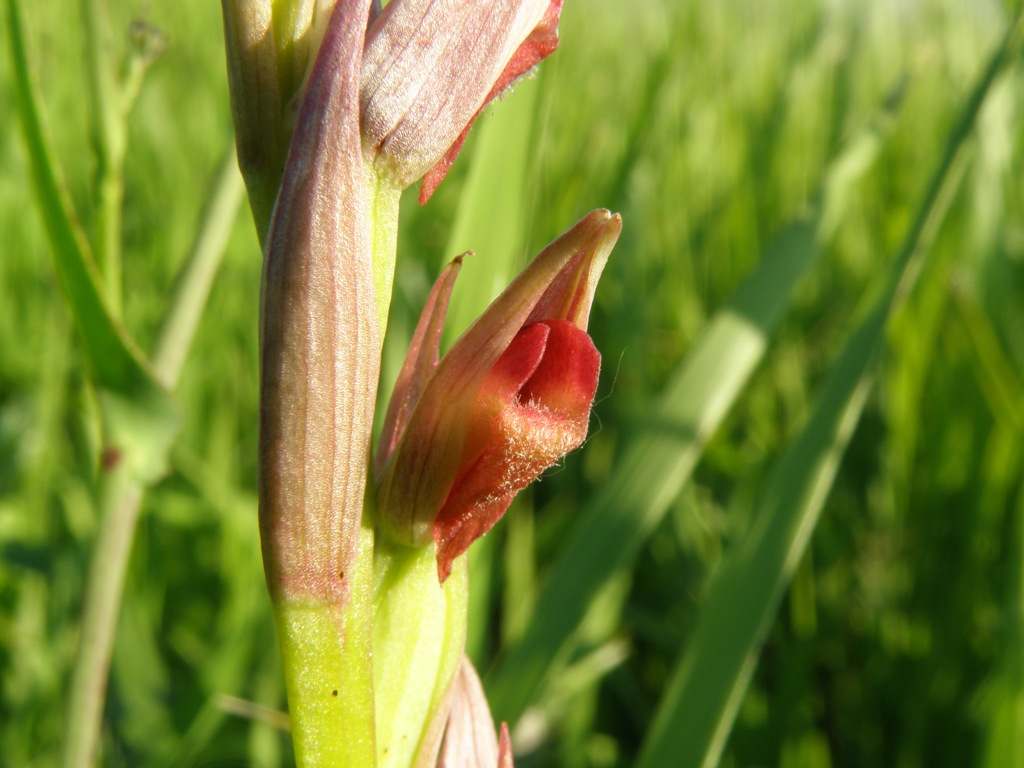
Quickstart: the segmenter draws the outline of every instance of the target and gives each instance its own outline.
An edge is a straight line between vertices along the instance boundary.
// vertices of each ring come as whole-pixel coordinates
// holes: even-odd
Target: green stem
[[[399,207],[401,190],[384,175],[376,176],[371,165],[367,165],[366,177],[371,221],[373,264],[373,277],[376,290],[380,325],[380,338],[382,346],[386,331],[389,310],[392,294],[396,260]]]
[[[113,641],[143,490],[141,484],[131,478],[127,468],[121,466],[103,474],[101,492],[102,526],[93,550],[87,581],[87,587],[78,654],[73,672],[68,703],[68,727],[62,758],[63,768],[89,768],[95,764]]]
[[[78,221],[43,120],[39,91],[31,77],[19,0],[7,0],[8,32],[14,79],[16,111],[22,125],[37,203],[51,245],[57,277],[80,332],[94,382],[111,390],[124,393],[149,376],[149,372],[134,345],[109,308],[101,288],[102,280],[95,266],[91,252]]]
[[[106,13],[102,0],[81,0],[85,37],[85,53],[92,117],[91,127],[97,163],[95,185],[97,212],[93,245],[98,267],[102,276],[105,296],[112,314],[119,318],[122,313],[122,281],[121,226],[124,193],[123,170],[127,141],[126,114],[122,107],[118,85],[115,81],[108,55]]]
[[[376,715],[377,768],[400,768],[424,764],[439,748],[447,713],[446,697],[465,649],[468,599],[468,578],[467,557],[458,558],[448,579],[439,586],[434,546],[411,548],[391,543],[381,536],[377,544],[374,567],[374,660],[373,679]]]
[[[208,298],[212,283],[232,230],[244,192],[233,147],[226,154],[204,219],[198,231],[190,257],[178,276],[170,306],[165,316],[154,350],[152,361],[154,370],[159,380],[170,389],[176,382]]]
[[[373,676],[372,590],[374,537],[371,525],[362,525],[360,532],[360,543],[355,561],[346,564],[345,578],[349,583],[349,598],[343,606],[308,601],[282,599],[274,605],[283,663],[296,764],[301,768],[371,768],[376,765]]]
[[[123,181],[119,175],[105,175],[99,181],[97,191],[98,213],[96,224],[95,245],[98,264],[103,280],[104,295],[107,297],[108,305],[114,317],[119,317],[123,314],[122,293],[122,266],[120,242],[121,219],[123,196]]]

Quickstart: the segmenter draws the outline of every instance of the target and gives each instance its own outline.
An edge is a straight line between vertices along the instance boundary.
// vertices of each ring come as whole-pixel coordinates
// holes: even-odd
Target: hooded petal
[[[557,372],[569,353],[589,362],[593,380],[587,386],[596,386],[596,349],[581,340],[597,279],[621,230],[621,218],[606,211],[595,211],[545,249],[450,349],[438,365],[415,406],[396,449],[378,476],[378,512],[386,530],[401,542],[423,546],[433,538],[453,552],[465,550],[467,534],[488,529],[524,483],[520,470],[501,476],[494,474],[497,458],[486,451],[515,452],[509,445],[499,449],[495,441],[513,441],[526,451],[531,439],[546,446],[542,452],[529,448],[532,458],[522,463],[548,466],[559,457],[547,446],[579,444],[579,440],[567,439],[551,426],[566,427],[566,418],[558,413],[573,396],[587,400],[570,408],[573,422],[582,420],[584,433],[593,393],[586,397],[575,374],[560,376]],[[459,494],[488,507],[486,526],[471,525],[452,509]],[[445,517],[449,533],[439,534],[434,524],[450,497],[454,500]],[[488,466],[495,484],[488,495],[481,477]],[[459,479],[473,479],[477,489],[454,488]],[[458,536],[448,535],[457,527],[465,530]],[[438,566],[442,575],[450,560]],[[450,521],[463,519],[456,527]]]
[[[405,188],[445,158],[449,150],[460,138],[482,106],[514,78],[530,67],[557,44],[557,9],[550,23],[552,5],[560,8],[560,0],[495,0],[485,3],[468,3],[463,0],[392,0],[373,24],[367,38],[361,84],[364,148],[369,158]],[[445,174],[441,172],[432,183],[431,191]],[[545,31],[531,38],[541,25]],[[449,168],[454,155],[445,160]]]
[[[501,518],[516,494],[564,455],[580,446],[586,437],[590,413],[598,382],[600,356],[588,334],[568,321],[556,320],[525,325],[490,373],[470,418],[469,437],[463,453],[463,468],[433,523],[439,579],[443,582],[449,574],[452,562]]]

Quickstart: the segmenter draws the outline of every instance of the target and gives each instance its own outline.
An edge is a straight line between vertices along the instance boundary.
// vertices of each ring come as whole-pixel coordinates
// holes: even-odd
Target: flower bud
[[[283,2],[268,0],[222,0],[228,75],[239,165],[245,181],[259,237],[263,240],[281,179],[292,133],[297,119],[299,98],[318,51],[336,0],[287,0]],[[352,8],[366,5],[342,0],[344,6]]]
[[[622,227],[619,216],[596,210],[544,250],[453,346],[439,363],[437,357],[440,331],[459,260],[445,270],[429,298],[391,400],[377,460],[378,518],[390,536],[413,547],[435,542],[439,578],[444,581],[454,560],[500,519],[518,491],[564,455],[584,442],[601,359],[585,330],[598,278]]]
[[[365,152],[370,160],[404,188],[426,174],[419,201],[424,204],[451,166],[472,123],[483,106],[555,49],[561,0],[494,0],[484,3],[455,0],[391,0],[368,33],[361,81],[361,110]]]
[[[507,725],[502,723],[499,740],[495,735],[494,724],[482,685],[470,660],[464,656],[450,688],[450,710],[441,749],[435,768],[513,768],[511,745]]]

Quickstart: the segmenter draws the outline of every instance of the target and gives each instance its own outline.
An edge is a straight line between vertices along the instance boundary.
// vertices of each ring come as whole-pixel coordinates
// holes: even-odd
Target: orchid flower
[[[464,612],[455,606],[465,599],[465,549],[500,518],[517,492],[585,438],[601,360],[585,329],[598,279],[621,228],[620,218],[605,211],[594,211],[543,251],[438,362],[439,342],[448,302],[462,259],[457,257],[442,273],[427,300],[391,399],[375,463],[377,493],[373,516],[379,527],[375,556],[377,634],[374,649],[377,732],[389,734],[391,744],[415,744],[395,765],[419,764],[436,754],[445,719],[450,734],[466,715],[457,709],[459,681],[451,682],[460,658]],[[468,742],[457,735],[446,735],[446,765],[478,765],[458,757]],[[506,734],[501,765],[512,764]]]
[[[389,534],[411,547],[435,543],[439,579],[447,578],[453,561],[500,519],[516,494],[548,467],[585,440],[601,359],[586,330],[596,284],[621,229],[621,218],[603,210],[593,212],[541,252],[438,362],[438,349],[444,314],[461,260],[456,260],[443,272],[426,304],[392,397],[376,462],[378,513]]]

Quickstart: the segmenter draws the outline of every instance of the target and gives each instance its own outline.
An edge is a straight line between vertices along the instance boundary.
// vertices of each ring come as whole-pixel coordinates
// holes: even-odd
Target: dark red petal
[[[517,397],[542,362],[550,330],[541,322],[526,327],[517,334],[489,373],[467,419],[469,426],[462,454],[462,468],[475,461],[494,438],[494,425],[502,413]]]
[[[458,497],[452,500],[453,504],[444,506],[433,524],[439,582],[443,584],[450,574],[454,560],[467,551],[474,542],[485,534],[500,520],[520,489],[502,496],[492,496],[485,493],[474,502],[459,504],[467,500]],[[487,472],[492,468],[485,463],[480,474],[494,476],[494,472]],[[470,476],[465,479],[466,484],[479,479],[479,477]]]
[[[538,25],[519,47],[508,62],[481,106],[469,121],[443,157],[424,175],[418,198],[420,204],[424,205],[450,170],[462,148],[470,129],[484,107],[516,80],[528,72],[542,60],[552,53],[558,46],[558,24],[563,0],[551,0],[550,5]]]
[[[478,407],[472,415],[472,451],[463,455],[463,469],[456,479],[434,523],[439,579],[446,579],[452,562],[500,519],[517,493],[565,454],[581,445],[585,437],[599,373],[600,356],[588,334],[567,321],[553,321],[525,326],[496,365],[484,385]],[[543,355],[531,366],[541,327],[545,332]],[[524,380],[522,373],[529,368],[530,372]]]

